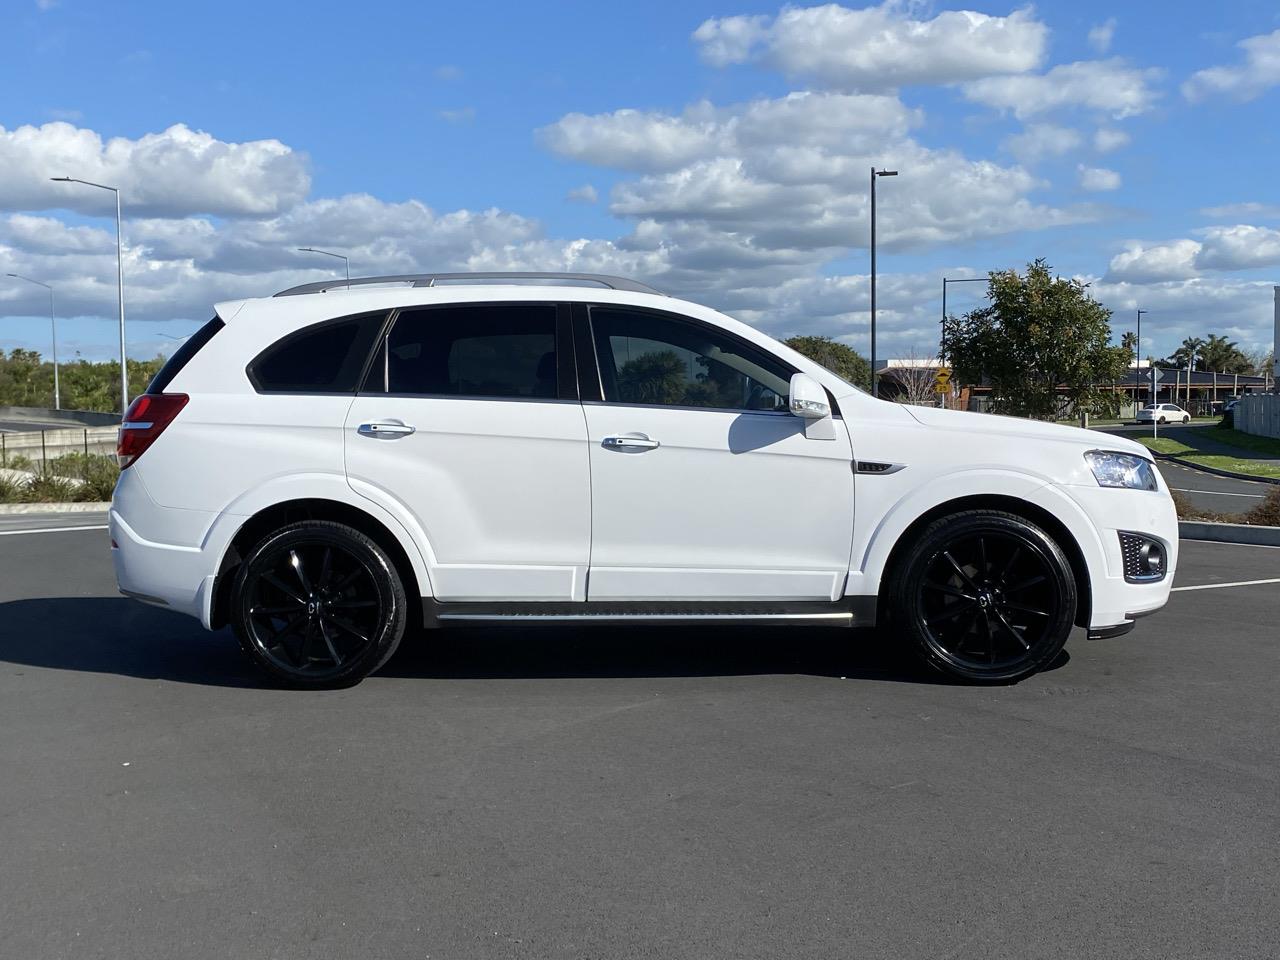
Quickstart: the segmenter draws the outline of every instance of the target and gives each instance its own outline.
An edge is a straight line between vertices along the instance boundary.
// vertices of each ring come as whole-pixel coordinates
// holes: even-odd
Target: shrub
[[[33,471],[33,464],[29,457],[21,454],[12,454],[7,457],[5,467],[9,469],[24,471]]]
[[[22,482],[5,475],[0,475],[0,503],[16,503],[22,501],[22,496],[25,483]]]
[[[26,502],[38,503],[53,502],[70,502],[79,499],[79,486],[68,479],[55,476],[50,473],[42,473],[34,476],[24,486],[21,499]]]
[[[1261,503],[1255,506],[1244,515],[1242,519],[1245,523],[1273,526],[1280,526],[1280,486],[1273,485]]]
[[[82,480],[83,484],[79,489],[77,499],[87,501],[109,501],[120,472],[116,459],[112,456],[100,454],[87,454],[77,452],[63,455],[49,462],[49,472],[56,476],[76,478]]]

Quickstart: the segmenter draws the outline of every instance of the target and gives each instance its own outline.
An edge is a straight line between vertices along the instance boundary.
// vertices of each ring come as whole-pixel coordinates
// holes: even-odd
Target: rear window
[[[324,322],[293,333],[264,350],[249,366],[247,373],[256,390],[263,393],[355,393],[370,353],[385,318],[386,313],[375,313]]]
[[[162,393],[176,376],[205,344],[226,324],[220,319],[216,317],[206,323],[184,341],[157,373],[147,387],[146,392],[152,394]]]

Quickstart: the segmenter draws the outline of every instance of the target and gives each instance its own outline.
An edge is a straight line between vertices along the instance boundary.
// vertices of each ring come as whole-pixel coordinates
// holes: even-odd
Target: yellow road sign
[[[936,371],[935,382],[935,392],[940,393],[946,393],[950,391],[951,387],[950,381],[952,373],[950,367],[941,367]]]

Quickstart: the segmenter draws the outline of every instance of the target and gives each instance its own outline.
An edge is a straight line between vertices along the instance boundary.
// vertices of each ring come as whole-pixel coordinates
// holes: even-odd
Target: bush
[[[34,476],[23,486],[21,497],[22,501],[32,503],[61,502],[71,502],[80,499],[80,486],[69,479],[56,476],[50,473],[42,473]]]
[[[109,501],[120,473],[115,456],[74,452],[63,455],[49,462],[49,472],[55,476],[81,479],[83,483],[79,490],[77,499],[87,501]]]
[[[1242,518],[1245,523],[1273,526],[1280,526],[1280,486],[1273,485],[1261,503],[1249,510]]]
[[[14,503],[21,502],[23,490],[25,483],[0,474],[0,503]]]
[[[4,466],[8,469],[24,471],[33,471],[33,464],[29,457],[21,454],[13,454],[6,457],[6,462]]]

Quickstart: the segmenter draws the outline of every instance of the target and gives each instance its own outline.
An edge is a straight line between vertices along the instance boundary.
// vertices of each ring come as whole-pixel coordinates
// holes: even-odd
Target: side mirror
[[[792,415],[809,420],[819,420],[829,417],[831,412],[826,391],[815,379],[803,373],[795,373],[791,379],[789,390],[789,408]]]

